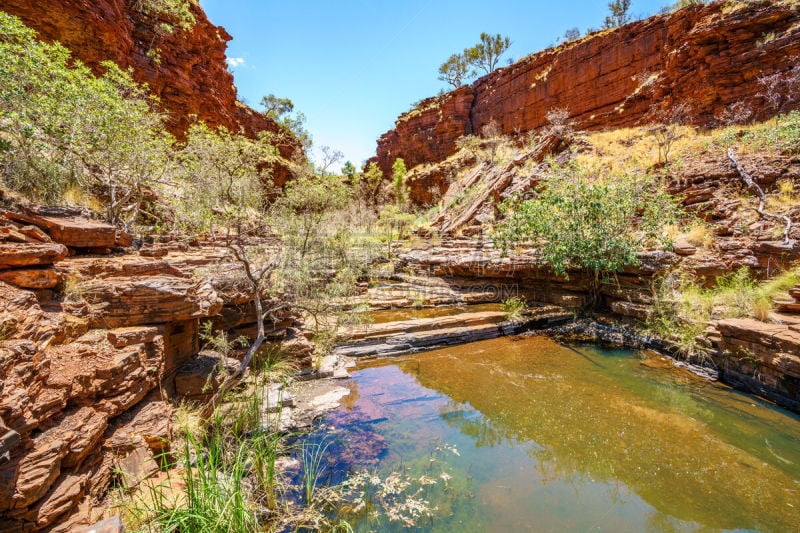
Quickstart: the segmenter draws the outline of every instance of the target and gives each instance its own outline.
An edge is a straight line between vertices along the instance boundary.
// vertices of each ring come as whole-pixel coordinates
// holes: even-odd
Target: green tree
[[[416,220],[416,216],[408,212],[402,207],[396,204],[388,204],[380,212],[378,222],[378,226],[385,231],[387,243],[387,255],[390,259],[392,255],[392,246],[395,241],[403,239],[407,231]]]
[[[405,206],[408,202],[409,199],[406,181],[407,171],[403,158],[396,158],[392,166],[393,175],[392,180],[392,187],[396,204],[399,206]]]
[[[179,165],[177,173],[180,197],[176,203],[174,216],[180,230],[192,233],[210,233],[214,235],[241,231],[245,234],[253,224],[254,213],[266,214],[267,206],[266,198],[270,184],[270,177],[266,170],[267,164],[278,160],[279,155],[268,134],[262,134],[255,139],[232,133],[223,127],[213,131],[203,123],[190,127],[185,146],[177,155]]]
[[[375,162],[369,162],[362,168],[362,172],[357,175],[353,185],[353,189],[357,199],[361,203],[366,207],[373,209],[377,211],[377,207],[381,202],[384,196],[383,191],[384,176],[381,170]]]
[[[295,107],[291,99],[287,98],[277,97],[273,93],[263,97],[261,101],[261,105],[264,109],[263,114],[277,123],[284,132],[289,134],[299,141],[305,151],[310,151],[312,143],[311,136],[305,126],[306,118],[302,112],[294,112]]]
[[[452,54],[439,68],[439,74],[438,79],[451,85],[454,89],[462,86],[467,79],[471,77],[468,63],[466,57],[462,54]]]
[[[481,33],[479,43],[472,47],[464,50],[464,56],[468,65],[474,68],[482,70],[485,74],[489,74],[497,68],[500,56],[507,51],[511,44],[510,39],[499,34],[492,36],[486,33]]]
[[[354,164],[348,160],[344,164],[341,170],[342,174],[351,186],[354,185],[357,179],[357,174],[358,172]]]
[[[261,104],[264,109],[264,114],[276,121],[281,120],[286,115],[290,113],[294,110],[294,105],[291,99],[287,98],[278,97],[273,94],[262,97]]]
[[[185,231],[192,233],[209,232],[226,247],[242,269],[244,289],[254,304],[257,327],[257,333],[237,371],[227,378],[216,398],[222,397],[239,378],[261,347],[265,339],[264,321],[286,305],[286,300],[277,298],[275,279],[281,265],[280,257],[264,241],[264,237],[270,235],[269,217],[270,205],[267,200],[268,185],[271,179],[264,169],[270,165],[264,165],[279,157],[270,135],[264,134],[255,140],[223,129],[212,130],[203,124],[192,126],[185,146],[178,156],[180,166],[176,181],[172,186],[176,223]],[[259,245],[251,245],[253,238],[258,239]]]
[[[542,258],[558,275],[567,275],[569,270],[586,270],[592,274],[592,295],[598,303],[600,277],[619,271],[623,266],[638,263],[637,253],[647,246],[667,244],[662,230],[677,217],[677,209],[671,196],[650,176],[633,176],[602,177],[589,170],[574,163],[561,167],[553,164],[543,178],[537,195],[534,199],[504,204],[509,216],[498,226],[493,239],[505,250],[516,244],[529,242],[540,249]]]
[[[154,111],[156,101],[125,72],[112,63],[104,63],[105,75],[97,77],[79,62],[71,60],[69,51],[60,45],[43,43],[15,17],[0,12],[0,118],[0,164],[5,184],[34,200],[50,203],[60,203],[68,187],[78,187],[87,195],[94,195],[104,204],[108,221],[130,228],[136,219],[144,191],[157,185],[169,171],[172,139],[164,132],[163,117]]]
[[[313,246],[322,224],[329,214],[346,206],[350,198],[350,190],[342,181],[339,175],[325,173],[319,174],[314,172],[309,167],[301,170],[295,178],[286,185],[284,195],[278,200],[279,204],[283,209],[279,211],[279,220],[275,223],[286,225],[288,237],[295,237],[301,258],[305,257]]]
[[[632,18],[629,12],[631,0],[614,0],[608,3],[608,7],[610,11],[610,15],[606,16],[603,26],[605,28],[615,28],[630,23]]]

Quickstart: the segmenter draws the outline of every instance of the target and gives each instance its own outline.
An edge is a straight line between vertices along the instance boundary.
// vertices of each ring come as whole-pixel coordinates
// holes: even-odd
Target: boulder
[[[116,243],[117,229],[112,225],[90,219],[79,215],[72,210],[62,210],[51,208],[30,208],[24,213],[5,212],[4,216],[9,219],[32,224],[46,231],[52,240],[67,246],[77,248],[113,248]]]
[[[159,328],[152,326],[140,326],[136,327],[126,327],[113,329],[108,331],[107,336],[108,341],[116,348],[123,348],[131,345],[149,343],[153,341],[159,333]]]
[[[18,287],[30,289],[50,289],[56,287],[61,280],[61,275],[52,268],[34,268],[32,269],[24,269],[0,270],[0,280]]]
[[[108,327],[112,328],[150,324],[160,324],[216,315],[222,309],[222,301],[208,282],[198,282],[192,279],[167,275],[157,275],[145,277],[117,277],[81,281],[78,290],[92,307],[92,327]]]
[[[68,254],[68,250],[64,245],[55,243],[0,243],[0,269],[40,265],[49,265],[64,259]]]

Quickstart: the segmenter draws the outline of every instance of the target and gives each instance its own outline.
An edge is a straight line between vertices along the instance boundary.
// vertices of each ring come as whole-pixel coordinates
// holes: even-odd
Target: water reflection
[[[749,397],[694,379],[691,375],[663,368],[656,356],[580,347],[568,349],[542,337],[518,340],[505,338],[464,345],[392,361],[381,361],[355,372],[353,380],[360,391],[346,414],[335,415],[340,427],[363,427],[364,420],[373,420],[370,430],[386,447],[380,463],[386,468],[419,460],[429,442],[440,441],[456,443],[461,454],[453,464],[463,470],[469,495],[448,504],[449,513],[434,525],[446,531],[461,524],[485,530],[652,530],[749,529],[771,531],[800,530],[800,420]]]

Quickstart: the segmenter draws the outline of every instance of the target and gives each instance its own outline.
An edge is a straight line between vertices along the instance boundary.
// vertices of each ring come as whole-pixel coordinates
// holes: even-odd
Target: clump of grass
[[[708,248],[713,241],[713,234],[707,225],[700,223],[696,223],[688,228],[686,232],[682,234],[686,241],[694,246],[704,248]]]
[[[703,337],[710,320],[717,319],[751,317],[764,321],[769,320],[774,300],[784,296],[786,292],[800,281],[800,277],[793,269],[760,284],[752,275],[746,266],[728,275],[719,277],[713,287],[707,288],[700,286],[696,280],[684,275],[675,275],[664,278],[656,288],[653,309],[647,324],[654,332],[672,341],[684,355],[702,357],[705,351]]]
[[[527,304],[525,300],[518,296],[514,296],[505,300],[502,304],[505,317],[507,321],[517,322],[521,320],[524,312],[527,308]]]

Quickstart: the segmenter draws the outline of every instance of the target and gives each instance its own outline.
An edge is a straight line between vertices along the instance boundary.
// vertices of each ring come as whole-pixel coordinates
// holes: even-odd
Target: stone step
[[[456,345],[518,333],[535,326],[541,327],[561,323],[572,319],[574,314],[556,306],[544,306],[534,309],[519,321],[507,321],[503,312],[464,313],[451,316],[380,324],[381,335],[363,336],[348,344],[337,346],[333,354],[352,357],[379,356],[393,356],[430,350],[446,346]]]
[[[774,302],[776,306],[777,311],[781,313],[794,314],[800,314],[800,301],[794,300],[782,300]]]
[[[459,327],[469,327],[500,323],[506,319],[505,313],[498,311],[483,311],[485,312],[463,313],[450,316],[397,321],[378,324],[372,324],[344,329],[339,333],[342,337],[355,341],[371,339],[379,339],[391,337],[400,334],[438,330],[442,330]]]

